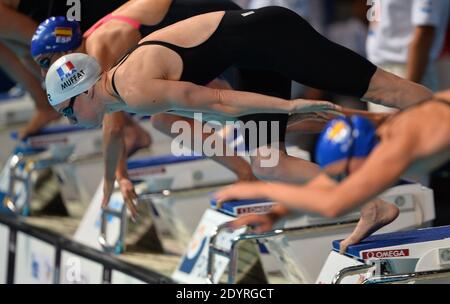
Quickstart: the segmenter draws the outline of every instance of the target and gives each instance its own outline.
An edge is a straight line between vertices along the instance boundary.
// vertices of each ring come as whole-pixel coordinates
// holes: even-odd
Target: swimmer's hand
[[[264,233],[273,230],[275,225],[279,220],[288,215],[290,211],[282,205],[275,205],[270,213],[266,214],[256,215],[258,214],[252,214],[241,217],[227,224],[230,229],[235,230],[245,226],[251,227],[253,233]]]
[[[267,197],[264,194],[264,189],[267,183],[259,181],[257,182],[252,182],[238,183],[221,189],[214,194],[214,197],[217,203],[216,209],[220,209],[225,202],[233,200],[263,199]]]
[[[293,113],[303,113],[318,112],[322,112],[333,113],[337,115],[341,114],[342,108],[339,106],[330,102],[326,101],[316,100],[296,99],[291,101],[293,105]]]
[[[119,180],[119,186],[124,200],[131,214],[133,221],[135,221],[138,215],[138,212],[136,206],[134,202],[136,201],[138,197],[135,191],[134,185],[133,184],[129,179],[123,178]]]
[[[236,230],[242,227],[248,226],[252,228],[252,232],[257,233],[264,233],[273,230],[273,226],[275,225],[279,218],[274,214],[271,213],[263,215],[252,214],[241,217],[227,224],[228,227],[233,230]]]
[[[133,201],[137,196],[135,192],[134,193],[134,188],[131,182],[127,179],[123,178],[124,179],[118,180],[121,192],[124,197],[124,202],[126,203],[127,207],[131,214],[132,219],[134,222],[138,214],[136,207]],[[107,181],[105,180],[103,188],[103,193],[102,208],[106,208],[108,205],[112,195],[114,191],[114,187],[115,181]]]

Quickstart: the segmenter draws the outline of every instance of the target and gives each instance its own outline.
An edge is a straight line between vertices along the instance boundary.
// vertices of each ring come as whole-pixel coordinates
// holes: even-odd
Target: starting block
[[[433,228],[377,235],[368,238],[359,244],[349,247],[345,255],[338,254],[340,241],[333,241],[333,250],[330,254],[320,274],[317,283],[326,284],[368,284],[423,283],[450,283],[450,226],[445,227]]]
[[[239,259],[236,253],[238,248],[235,245],[235,240],[240,238],[246,230],[246,228],[242,228],[235,231],[230,231],[225,224],[235,219],[238,215],[267,213],[274,204],[266,201],[236,201],[225,203],[220,210],[207,210],[200,221],[194,234],[180,263],[172,277],[176,281],[189,284],[216,284],[220,282],[223,275],[228,272],[228,282],[237,282],[244,278],[253,282],[261,282],[265,281],[264,272],[260,271],[256,274],[252,273],[259,266],[260,248],[251,244],[239,247]],[[234,252],[235,259],[230,259],[229,252]],[[214,200],[210,202],[214,208],[216,204]]]
[[[211,160],[202,157],[192,156],[186,156],[178,157],[170,155],[128,161],[129,176],[136,185],[139,197],[138,202],[149,204],[152,220],[160,237],[169,232],[185,245],[192,234],[203,213],[209,206],[209,193],[221,186],[234,182],[237,178],[232,172]],[[75,236],[76,240],[89,246],[118,254],[125,250],[125,240],[128,219],[126,207],[119,192],[115,192],[111,199],[109,207],[103,210],[101,209],[102,185],[100,185],[80,226]]]
[[[267,242],[267,246],[280,260],[284,261],[283,273],[290,281],[300,283],[315,283],[327,258],[328,250],[327,245],[337,239],[344,239],[352,232],[359,218],[359,212],[355,212],[336,219],[327,219],[317,215],[305,214],[284,223],[284,228],[299,228],[298,233],[288,233],[284,238],[274,239]],[[376,233],[386,233],[425,227],[429,227],[435,218],[435,211],[433,191],[418,184],[405,184],[393,188],[380,195],[380,199],[396,205],[400,211],[399,217],[392,223],[381,229]],[[327,232],[304,230],[304,227],[322,226]],[[305,248],[315,248],[315,254],[311,255]],[[350,224],[353,220],[354,224]]]
[[[73,150],[69,148],[64,150],[62,149],[54,149],[46,150],[34,148],[22,147],[18,146],[7,162],[0,175],[0,191],[4,196],[3,203],[11,212],[25,216],[29,215],[30,211],[31,197],[33,191],[34,173],[41,170],[66,163]]]
[[[293,218],[279,224],[278,229],[264,234],[243,234],[233,240],[233,250],[225,253],[233,265],[237,255],[237,249],[240,242],[250,240],[264,244],[270,254],[278,259],[278,267],[268,266],[267,271],[280,269],[283,274],[291,283],[312,283],[316,281],[325,262],[329,251],[328,246],[333,240],[346,238],[354,229],[359,219],[359,212],[355,212],[346,216],[335,219],[328,219],[316,215],[300,213]],[[432,190],[416,184],[408,184],[393,188],[379,197],[397,205],[400,210],[400,217],[391,224],[382,229],[378,233],[398,231],[430,225],[435,216],[433,195]],[[233,284],[236,270],[229,272],[229,282]]]
[[[4,167],[1,175],[0,190],[8,194],[11,202],[14,202],[18,210],[22,209],[21,213],[25,215],[29,213],[31,192],[33,191],[33,174],[38,171],[46,169],[52,169],[56,174],[62,188],[62,193],[74,193],[79,197],[81,201],[86,201],[87,196],[83,189],[80,179],[77,176],[74,162],[81,159],[86,159],[95,155],[101,155],[101,145],[102,137],[101,130],[89,130],[73,126],[65,125],[63,126],[55,126],[42,129],[39,133],[30,136],[22,141],[11,154]],[[18,132],[12,132],[10,136],[14,140],[18,140]]]
[[[41,130],[37,133],[23,140],[22,145],[29,148],[38,149],[48,149],[53,146],[61,147],[66,146],[73,146],[73,153],[72,158],[77,159],[81,159],[94,156],[101,155],[102,151],[102,133],[101,129],[87,129],[71,125],[60,125],[56,126],[48,127]],[[12,132],[10,137],[14,140],[18,140],[18,132]]]
[[[17,88],[13,88],[10,92],[0,95],[0,128],[6,127],[12,125],[24,123],[28,122],[32,116],[35,110],[34,102],[30,95],[23,90]]]
[[[89,194],[93,184],[98,184],[101,180],[103,163],[100,159],[102,152],[102,129],[87,129],[70,125],[58,125],[45,128],[21,141],[9,157],[2,171],[0,181],[0,191],[6,194],[12,202],[19,200],[16,205],[25,207],[20,213],[28,214],[33,181],[32,176],[34,172],[45,169],[51,169],[57,176],[63,196],[66,200],[71,198],[86,203],[93,196]],[[12,132],[10,136],[12,140],[18,141],[18,132]],[[148,118],[145,125],[150,125]],[[18,183],[23,185],[17,188]]]

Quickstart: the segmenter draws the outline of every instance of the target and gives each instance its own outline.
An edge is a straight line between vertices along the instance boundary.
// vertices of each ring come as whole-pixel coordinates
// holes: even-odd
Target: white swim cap
[[[48,71],[45,82],[46,84],[47,94],[49,102],[53,107],[64,102],[65,101],[90,89],[100,79],[102,72],[101,68],[96,59],[88,55],[80,53],[73,53],[62,57],[52,64],[52,65]]]

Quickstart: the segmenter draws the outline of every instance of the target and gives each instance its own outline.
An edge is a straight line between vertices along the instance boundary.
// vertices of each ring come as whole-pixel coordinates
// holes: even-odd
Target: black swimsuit
[[[284,80],[294,80],[300,83],[316,88],[340,94],[358,97],[362,97],[367,90],[371,79],[377,68],[366,59],[347,49],[326,39],[311,27],[305,20],[295,13],[287,9],[279,7],[267,7],[255,10],[226,11],[216,30],[209,39],[197,46],[189,48],[181,47],[167,42],[157,41],[146,41],[131,49],[116,65],[120,66],[137,48],[150,45],[158,45],[171,49],[179,55],[183,62],[183,70],[180,81],[186,81],[201,85],[205,85],[215,79],[225,70],[233,65],[243,69],[258,70],[264,72],[276,72]],[[112,82],[115,93],[120,96],[115,85],[114,72]],[[298,39],[293,39],[292,32],[297,34]],[[281,80],[280,83],[288,83]],[[287,99],[291,96],[283,96]]]
[[[155,31],[168,26],[172,24],[191,17],[202,14],[217,11],[224,11],[239,10],[241,9],[238,5],[233,2],[229,0],[173,0],[167,12],[162,21],[155,25],[151,26],[145,25],[141,25],[139,30],[143,38],[147,36]]]

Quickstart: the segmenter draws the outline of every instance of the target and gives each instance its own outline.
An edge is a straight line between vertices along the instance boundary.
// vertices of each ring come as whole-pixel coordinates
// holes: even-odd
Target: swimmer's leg
[[[0,64],[10,78],[19,83],[31,94],[36,106],[36,112],[26,127],[21,130],[19,136],[22,138],[28,135],[36,132],[53,120],[59,119],[61,116],[48,104],[47,97],[41,86],[41,82],[38,76],[37,69],[33,68],[31,72],[21,61],[13,51],[3,44],[0,44]],[[29,45],[37,25],[32,19],[2,4],[0,6],[0,39],[3,41],[7,40],[18,45]],[[33,63],[29,66],[33,67],[36,63]]]
[[[130,117],[124,113],[120,112],[119,111],[119,115],[123,115],[125,124],[124,129],[125,149],[127,157],[129,157],[139,150],[142,149],[147,148],[152,144],[152,139],[149,133],[140,126],[138,122],[135,121]]]
[[[36,22],[27,16],[1,3],[0,4],[0,39],[6,39],[10,40],[24,44],[29,45],[36,29],[37,29],[38,25]]]
[[[246,146],[250,154],[251,163],[253,172],[259,179],[271,181],[277,181],[302,184],[307,182],[318,175],[320,171],[318,166],[310,162],[294,157],[288,155],[286,151],[286,146],[285,139],[289,116],[281,114],[256,114],[239,118],[246,126],[242,131],[244,137]],[[252,125],[256,126],[256,134],[253,130]]]
[[[255,176],[253,175],[252,170],[250,166],[247,161],[242,158],[238,156],[213,156],[212,159],[230,170],[235,173],[240,181],[251,181],[255,180]],[[154,127],[161,132],[166,135],[173,138],[179,135],[171,133],[171,128],[174,123],[178,121],[184,121],[190,125],[191,135],[191,139],[193,140],[195,135],[194,132],[194,120],[192,119],[181,117],[175,115],[165,114],[159,114],[152,116],[151,120]],[[211,134],[202,133],[202,142],[211,135]],[[190,144],[191,151],[194,144],[192,141],[191,143],[186,143],[184,144]],[[223,151],[226,151],[225,142],[224,143]],[[204,151],[202,151],[195,151],[200,153]]]
[[[30,93],[35,103],[36,111],[27,126],[20,131],[20,137],[22,138],[28,135],[35,133],[50,122],[60,118],[62,116],[52,108],[48,102],[46,94],[41,85],[39,80],[25,67],[17,56],[6,46],[0,43],[0,66],[2,66],[9,77],[18,83],[22,84],[26,90]]]
[[[21,62],[38,80],[42,79],[42,73],[40,68],[36,63],[32,57],[30,51],[30,47],[27,45],[16,42],[9,40],[0,40],[0,43],[7,47],[19,58]]]
[[[421,85],[402,78],[378,68],[371,80],[367,91],[362,98],[363,101],[371,102],[387,106],[403,109],[420,102],[431,99],[433,95],[432,91]]]
[[[366,59],[352,51],[327,39],[315,30],[312,26],[296,13],[285,8],[277,7],[267,7],[256,10],[256,13],[241,21],[245,30],[242,34],[242,44],[245,44],[246,53],[242,55],[242,64],[246,63],[255,66],[263,66],[269,69],[274,70],[293,80],[311,87],[344,95],[355,96],[364,100],[399,108],[404,108],[432,97],[432,92],[423,86],[401,78],[378,68]],[[297,39],[293,39],[291,32],[296,32]]]
[[[275,149],[273,145],[270,147],[260,147],[257,152],[256,156],[251,157],[252,169],[254,174],[261,180],[274,181],[302,184],[306,183],[316,177],[320,172],[320,167],[311,162],[295,157],[289,156],[285,150],[284,143],[280,143],[282,145]],[[273,163],[275,159],[277,163]]]
[[[350,236],[340,243],[340,252],[344,253],[350,245],[353,245],[358,243],[369,236],[374,233],[378,230],[391,223],[398,217],[399,213],[399,209],[394,205],[378,199],[372,201],[368,203],[362,208],[361,212],[361,216],[359,221],[355,229]]]

